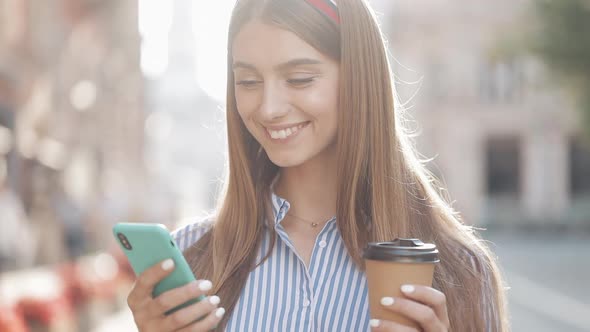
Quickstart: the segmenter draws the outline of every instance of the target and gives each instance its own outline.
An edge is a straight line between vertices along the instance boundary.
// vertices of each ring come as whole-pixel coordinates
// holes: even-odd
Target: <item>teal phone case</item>
[[[129,261],[132,268],[137,276],[150,267],[163,261],[169,258],[173,259],[175,266],[174,271],[163,280],[156,285],[153,291],[153,298],[161,294],[172,289],[180,287],[196,280],[192,271],[171,235],[165,226],[160,224],[134,223],[119,223],[113,227],[113,233],[116,239]],[[204,296],[189,301],[167,312],[169,314],[183,308],[202,300]],[[125,247],[119,238],[119,233],[123,234],[131,246],[131,250]]]

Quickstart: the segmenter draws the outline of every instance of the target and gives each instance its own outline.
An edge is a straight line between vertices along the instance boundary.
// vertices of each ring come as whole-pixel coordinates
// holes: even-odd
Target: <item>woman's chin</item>
[[[272,163],[279,167],[284,168],[295,167],[301,165],[304,161],[301,157],[295,156],[291,154],[287,156],[273,155],[269,155],[269,158]]]

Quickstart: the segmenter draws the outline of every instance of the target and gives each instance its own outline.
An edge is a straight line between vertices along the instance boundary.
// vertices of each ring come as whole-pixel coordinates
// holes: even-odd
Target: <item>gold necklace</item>
[[[286,214],[292,217],[301,221],[303,221],[308,224],[313,228],[316,228],[319,224],[319,223],[307,220],[300,217],[294,215],[290,213],[288,213]]]

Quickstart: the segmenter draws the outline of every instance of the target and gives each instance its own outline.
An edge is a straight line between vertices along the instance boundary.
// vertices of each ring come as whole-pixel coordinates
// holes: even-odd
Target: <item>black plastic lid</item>
[[[438,251],[434,244],[424,243],[418,239],[399,239],[399,238],[389,242],[370,242],[364,250],[363,257],[366,259],[381,261],[418,263],[434,263],[439,262]]]

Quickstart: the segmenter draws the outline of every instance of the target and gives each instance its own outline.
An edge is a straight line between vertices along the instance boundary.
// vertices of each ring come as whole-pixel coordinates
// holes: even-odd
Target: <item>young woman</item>
[[[464,225],[435,189],[432,178],[417,158],[402,125],[401,110],[394,108],[394,93],[384,42],[374,15],[364,0],[240,0],[236,4],[231,21],[228,44],[227,121],[229,148],[229,172],[224,193],[214,218],[175,231],[176,240],[201,281],[166,293],[155,299],[150,298],[152,287],[174,267],[168,260],[140,276],[129,297],[129,303],[140,331],[204,331],[212,329],[234,331],[417,331],[392,322],[370,319],[362,250],[368,242],[389,240],[399,237],[416,237],[438,245],[441,261],[435,271],[433,287],[410,287],[403,297],[383,300],[384,306],[418,323],[422,331],[507,331],[503,284],[492,255],[470,227]],[[167,317],[163,313],[186,300],[204,294],[217,294]],[[205,319],[195,323],[194,319],[205,315]]]

